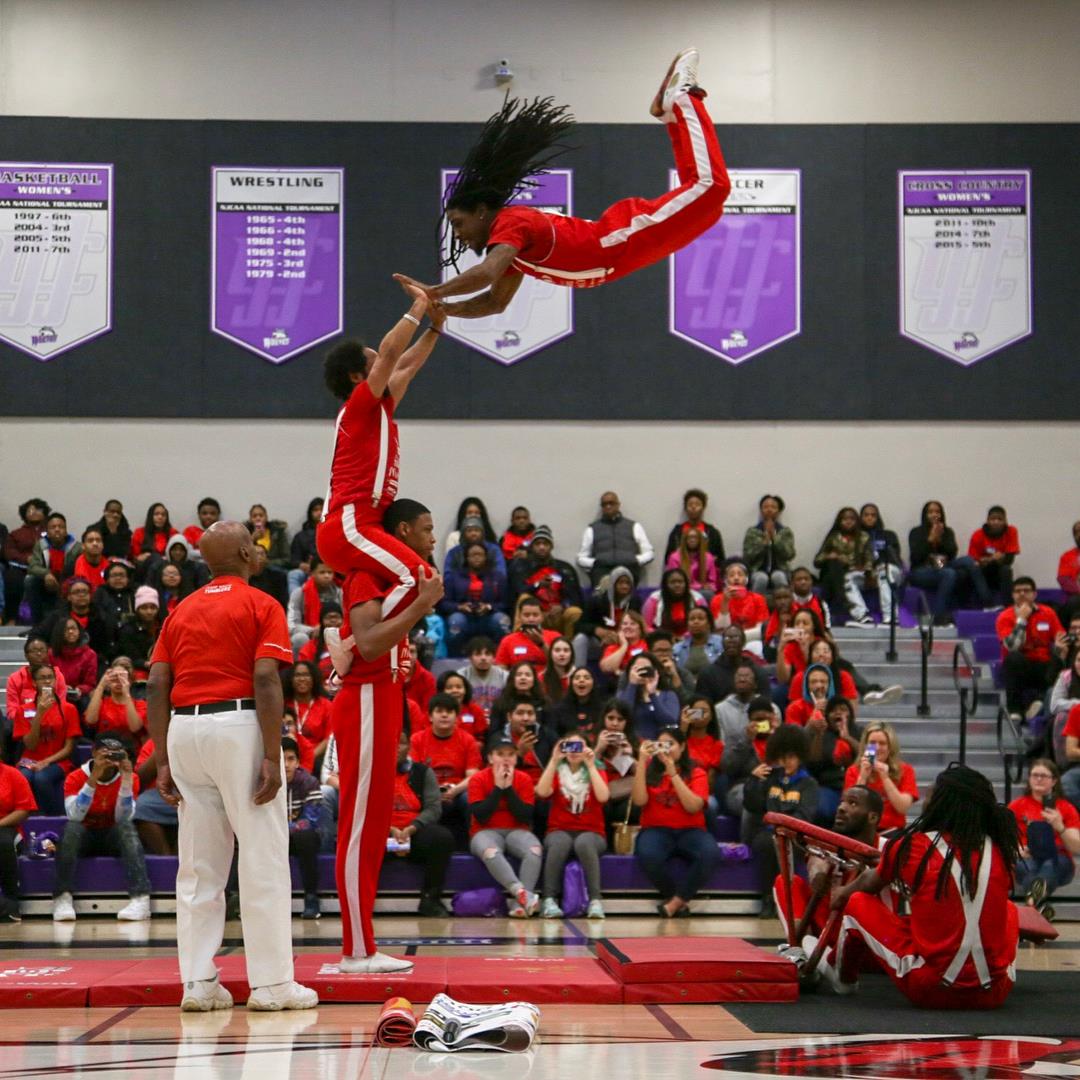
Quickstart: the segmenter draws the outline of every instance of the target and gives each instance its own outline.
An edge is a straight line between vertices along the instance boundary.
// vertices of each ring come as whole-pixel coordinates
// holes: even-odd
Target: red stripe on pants
[[[339,801],[336,878],[341,907],[344,957],[363,957],[376,952],[372,916],[393,808],[397,748],[403,721],[404,695],[403,684],[388,679],[370,683],[344,685],[333,701],[332,725],[338,751]]]

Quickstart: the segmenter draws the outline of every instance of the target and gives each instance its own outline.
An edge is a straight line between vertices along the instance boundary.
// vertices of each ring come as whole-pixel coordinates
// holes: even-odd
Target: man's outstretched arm
[[[388,387],[396,405],[400,403],[412,381],[423,367],[438,341],[446,319],[446,315],[442,304],[432,303],[429,307],[428,314],[431,320],[431,325],[402,355],[389,379]]]
[[[384,337],[380,343],[377,353],[370,357],[371,364],[366,381],[373,396],[378,398],[382,396],[406,349],[412,340],[420,321],[428,311],[430,302],[423,289],[412,283],[401,283],[412,302],[407,316],[402,316]]]

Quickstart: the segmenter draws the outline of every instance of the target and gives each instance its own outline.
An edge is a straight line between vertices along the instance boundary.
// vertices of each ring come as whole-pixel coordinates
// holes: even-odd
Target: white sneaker
[[[586,915],[587,919],[596,920],[602,920],[606,917],[601,900],[591,900],[588,905]]]
[[[324,641],[330,654],[334,670],[343,679],[348,673],[353,663],[352,649],[355,643],[355,638],[351,635],[344,639],[341,638],[340,629],[336,627],[328,627],[324,633]]]
[[[806,951],[801,946],[789,944],[785,942],[778,945],[777,950],[778,955],[790,961],[800,967],[806,963],[808,957]]]
[[[540,910],[540,917],[546,919],[559,919],[564,917],[564,912],[559,906],[553,898],[549,897],[543,900]]]
[[[73,904],[72,894],[68,893],[62,893],[54,899],[52,916],[54,922],[68,922],[76,920],[76,913]]]
[[[234,1003],[231,993],[220,984],[219,977],[207,980],[190,981],[184,984],[184,991],[180,1007],[182,1012],[208,1012],[233,1008]]]
[[[869,691],[862,699],[864,705],[890,705],[898,703],[904,695],[904,688],[899,685],[891,685],[879,691]]]
[[[254,989],[248,999],[247,1006],[248,1010],[270,1012],[286,1010],[297,1010],[314,1008],[318,1004],[319,1000],[316,992],[294,981],[290,981],[269,986],[265,986]]]
[[[690,47],[681,51],[675,58],[670,67],[661,92],[657,97],[650,111],[665,123],[672,123],[674,119],[673,107],[675,99],[697,86],[699,55],[697,48]]]
[[[402,973],[411,971],[414,965],[412,961],[407,959],[394,957],[377,951],[369,956],[361,957],[342,957],[338,965],[339,971],[344,974],[379,974]]]
[[[858,982],[848,983],[842,981],[837,970],[827,959],[827,949],[818,960],[817,971],[837,995],[846,996],[854,994],[858,989]],[[808,935],[803,938],[802,947],[807,957],[812,956],[818,944],[818,937]]]
[[[117,913],[117,920],[135,922],[148,920],[151,918],[150,901],[149,896],[144,895],[131,898],[130,902]]]
[[[875,629],[877,625],[872,617],[867,613],[857,619],[849,620],[845,627],[856,629]]]

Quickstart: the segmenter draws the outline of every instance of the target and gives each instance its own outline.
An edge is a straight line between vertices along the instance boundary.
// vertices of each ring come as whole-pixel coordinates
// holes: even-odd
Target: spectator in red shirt
[[[645,620],[637,611],[628,610],[623,613],[618,629],[617,642],[606,646],[603,650],[599,665],[600,671],[606,675],[613,676],[627,668],[632,659],[647,650],[646,636],[647,632]]]
[[[407,698],[416,704],[422,714],[426,713],[432,696],[436,693],[436,680],[430,671],[420,663],[418,650],[415,636],[411,636],[409,642],[409,652],[412,663],[410,668],[405,677],[405,690]]]
[[[831,637],[826,637],[813,640],[809,653],[809,665],[822,665],[828,669],[836,693],[850,701],[853,705],[859,701],[859,695],[855,678],[845,666],[846,661],[841,661],[837,645]],[[805,696],[801,679],[796,679],[791,682],[789,696],[791,700],[797,700]],[[871,699],[869,703],[875,703],[879,699]]]
[[[182,534],[192,549],[194,558],[202,560],[198,551],[199,542],[205,530],[221,518],[221,507],[219,502],[211,497],[205,497],[197,504],[197,515],[198,523],[185,527]]]
[[[32,623],[37,624],[56,607],[60,599],[60,590],[68,554],[75,545],[75,540],[69,533],[64,515],[54,511],[46,519],[45,534],[36,544],[30,556],[25,584],[25,597],[30,606]]]
[[[410,759],[428,766],[434,771],[439,784],[442,809],[441,824],[451,829],[455,836],[464,839],[467,832],[468,808],[466,792],[469,778],[483,767],[479,747],[472,735],[461,727],[459,701],[448,693],[436,693],[429,702],[428,714],[429,726],[412,734],[410,741]]]
[[[70,617],[57,620],[52,636],[50,661],[63,674],[67,685],[67,700],[81,711],[85,711],[89,698],[96,684],[99,659],[93,649],[89,647],[84,631],[77,620]]]
[[[722,629],[729,625],[737,625],[745,631],[748,640],[760,640],[764,624],[769,620],[768,606],[763,596],[749,590],[747,566],[742,561],[734,560],[727,564],[724,571],[724,589],[714,597],[710,606],[715,626]]]
[[[103,584],[109,561],[104,553],[104,537],[98,528],[91,526],[83,531],[80,543],[74,545],[69,551],[65,559],[64,578],[78,577],[88,582],[92,592]]]
[[[488,729],[488,720],[484,711],[473,699],[472,687],[468,678],[456,671],[443,671],[436,681],[436,692],[448,694],[458,702],[459,710],[458,724],[477,741],[478,746],[483,745]],[[414,732],[422,728],[413,728]]]
[[[775,662],[782,647],[781,637],[784,631],[793,625],[795,610],[791,588],[787,584],[774,587],[772,594],[772,610],[762,633],[763,654],[766,661],[771,663]]]
[[[27,663],[9,676],[6,683],[5,696],[5,709],[8,721],[6,732],[9,736],[15,724],[25,709],[32,714],[37,692],[33,680],[33,669],[49,662],[49,649],[47,640],[32,631],[24,643],[23,650]],[[67,688],[62,673],[56,672],[57,692],[65,701]]]
[[[1012,568],[1015,558],[1021,551],[1017,528],[1008,523],[1005,508],[994,505],[987,511],[987,519],[983,526],[972,534],[969,543],[968,555],[980,567],[988,589],[996,595],[998,608],[1011,596],[1013,575]]]
[[[796,611],[792,619],[792,626],[781,632],[780,639],[781,646],[777,654],[776,665],[776,677],[779,683],[793,686],[810,661],[810,650],[814,643],[825,638],[825,629],[813,608],[803,608]]]
[[[815,712],[823,713],[825,703],[835,694],[835,687],[831,670],[824,664],[810,663],[800,677],[801,691],[797,697],[793,697],[785,710],[785,723],[804,726]]]
[[[1009,803],[1009,809],[1017,820],[1021,849],[1015,872],[1017,891],[1025,894],[1029,905],[1039,908],[1046,914],[1043,901],[1059,887],[1069,883],[1075,875],[1074,857],[1080,853],[1080,813],[1065,799],[1061,787],[1059,770],[1053,761],[1042,757],[1031,761],[1026,789],[1023,795]]]
[[[878,824],[878,832],[905,828],[907,811],[919,798],[916,775],[912,766],[901,759],[899,740],[892,726],[884,722],[873,722],[866,725],[860,738],[856,761],[846,770],[843,789],[860,784],[876,791],[883,797],[884,809]]]
[[[487,755],[489,766],[469,778],[467,791],[471,818],[470,850],[507,894],[508,912],[511,918],[527,918],[536,914],[541,902],[535,891],[541,868],[542,845],[532,831],[535,797],[533,780],[517,767],[518,749],[509,738],[500,735],[490,744]],[[507,858],[507,854],[519,860],[519,869],[516,873]]]
[[[517,506],[512,510],[510,525],[498,542],[509,567],[511,560],[527,557],[529,542],[533,536],[535,528],[531,520],[530,510],[523,506]]]
[[[1059,614],[1062,622],[1067,623],[1080,609],[1080,520],[1071,526],[1074,545],[1061,555],[1058,566],[1057,578],[1060,588],[1066,593],[1066,600]]]
[[[42,664],[33,669],[32,676],[35,692],[34,701],[29,708],[24,706],[15,721],[13,733],[15,740],[22,740],[22,749],[18,767],[30,784],[36,802],[44,814],[56,815],[63,812],[63,786],[65,777],[72,767],[70,759],[75,739],[81,735],[77,710],[58,695],[56,672],[50,664]]]
[[[319,614],[319,625],[316,635],[301,647],[297,655],[298,660],[314,663],[318,666],[325,682],[330,676],[333,669],[331,654],[325,640],[325,632],[331,628],[341,628],[344,622],[342,604],[336,601],[329,601],[321,604]]]
[[[49,504],[42,499],[32,498],[19,505],[18,512],[23,524],[9,532],[5,538],[0,553],[0,560],[3,564],[4,595],[3,610],[3,621],[9,625],[15,623],[19,616],[19,610],[24,597],[24,587],[30,559],[36,545],[44,533],[45,518],[50,512]]]
[[[705,769],[709,781],[708,788],[710,793],[714,791],[716,780],[719,775],[724,748],[716,713],[709,698],[702,694],[691,697],[680,713],[679,728],[686,736],[686,751],[692,761],[698,766]],[[710,794],[710,802],[714,797]]]
[[[681,568],[677,567],[665,571],[662,576],[660,588],[649,595],[642,608],[642,614],[648,631],[663,628],[680,637],[688,631],[687,622],[689,611],[705,604],[705,598],[701,593],[691,589],[688,576]]]
[[[540,600],[528,594],[523,594],[518,598],[515,619],[515,630],[501,639],[496,650],[495,664],[507,668],[526,660],[542,675],[546,663],[548,646],[559,636],[558,631],[542,628],[543,612]]]
[[[120,656],[108,667],[95,687],[89,700],[84,718],[84,724],[91,735],[108,733],[122,738],[137,747],[141,746],[146,737],[146,723],[147,709],[145,700],[132,698],[131,687],[134,674],[134,667],[129,657]]]
[[[109,855],[122,857],[128,881],[130,902],[116,914],[122,921],[144,921],[150,918],[150,887],[143,850],[133,823],[135,799],[139,791],[139,783],[127,745],[112,735],[99,735],[95,740],[91,760],[69,774],[64,785],[64,807],[68,819],[57,853],[53,908],[53,921],[74,921],[73,890],[76,866],[79,858],[88,855]]]
[[[1065,797],[1080,811],[1080,703],[1069,708],[1061,736],[1064,742],[1064,757],[1067,765],[1061,780],[1061,784]]]
[[[549,759],[556,738],[547,725],[541,723],[534,705],[529,700],[519,700],[513,706],[504,725],[494,728],[489,734],[488,745],[501,738],[508,738],[518,749],[518,768],[527,774],[534,782],[538,780]],[[541,807],[534,818],[539,829],[546,808]]]
[[[593,749],[589,746],[583,733],[574,731],[569,733],[555,744],[546,768],[536,784],[535,793],[538,798],[549,800],[548,826],[544,841],[544,868],[543,899],[540,911],[541,918],[564,918],[564,913],[558,904],[562,896],[564,869],[571,853],[576,855],[584,873],[589,897],[587,918],[604,919],[601,888],[600,859],[607,849],[604,807],[610,796],[602,765],[598,765]]]
[[[308,771],[317,774],[330,735],[332,706],[331,700],[326,694],[321,672],[318,665],[308,660],[299,661],[282,674],[283,691],[285,705],[292,708],[296,716],[297,741],[299,745],[301,765]]]
[[[1015,720],[1019,720],[1026,703],[1030,701],[1033,716],[1041,709],[1041,698],[1057,676],[1057,666],[1052,655],[1052,649],[1059,635],[1064,633],[1056,613],[1047,605],[1038,603],[1035,581],[1029,577],[1023,576],[1016,579],[1012,588],[1012,604],[997,617],[995,629],[1002,646],[1002,676],[1006,693],[1006,707]]]
[[[134,530],[129,557],[136,564],[138,580],[145,581],[154,561],[160,561],[166,558],[168,539],[176,534],[177,530],[172,526],[167,508],[161,502],[155,502],[148,508],[144,524]]]
[[[641,831],[637,837],[635,856],[661,897],[656,909],[662,917],[670,918],[689,908],[690,903],[709,880],[720,859],[716,841],[706,829],[704,812],[709,792],[706,772],[692,762],[685,749],[686,736],[679,728],[665,729],[655,742],[648,741],[641,744],[632,789],[632,802],[641,809]],[[671,871],[671,863],[679,855],[690,864],[685,882],[680,886]]]
[[[29,815],[37,806],[28,782],[16,768],[0,762],[0,891],[4,894],[0,898],[0,922],[20,922],[19,909],[20,887],[16,844],[20,840],[19,828]]]

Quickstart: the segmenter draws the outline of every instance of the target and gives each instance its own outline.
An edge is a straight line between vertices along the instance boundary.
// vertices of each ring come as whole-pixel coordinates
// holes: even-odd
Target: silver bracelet
[[[403,319],[409,321],[417,327],[421,326],[420,325],[420,320],[418,319],[410,313],[405,313],[402,317]]]

